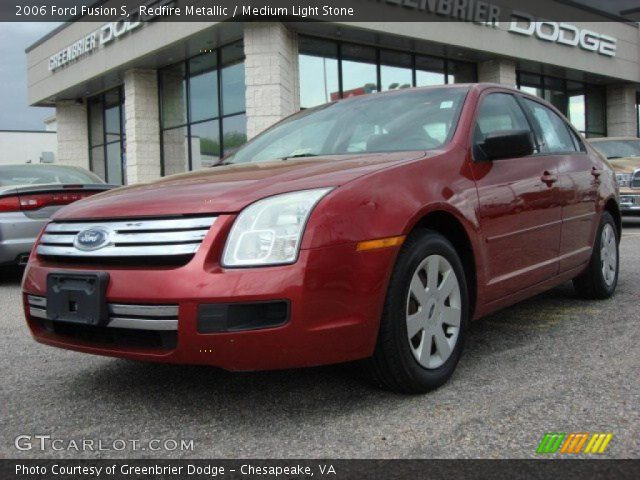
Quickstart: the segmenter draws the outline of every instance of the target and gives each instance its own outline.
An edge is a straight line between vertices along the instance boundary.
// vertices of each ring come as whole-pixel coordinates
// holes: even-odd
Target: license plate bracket
[[[109,322],[109,318],[106,300],[106,292],[109,280],[109,276],[107,272],[81,273],[55,272],[47,275],[47,318],[51,320],[98,326],[104,326]]]

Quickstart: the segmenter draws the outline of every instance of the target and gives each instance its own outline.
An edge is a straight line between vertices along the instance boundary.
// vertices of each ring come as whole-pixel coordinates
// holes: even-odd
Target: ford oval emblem
[[[102,227],[93,227],[82,231],[77,234],[74,240],[74,245],[78,250],[87,251],[93,251],[101,249],[109,245],[110,243],[111,231]]]

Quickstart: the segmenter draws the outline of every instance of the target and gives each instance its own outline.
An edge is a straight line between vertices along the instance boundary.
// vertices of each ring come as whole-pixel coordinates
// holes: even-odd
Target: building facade
[[[58,137],[57,162],[89,168],[110,183],[132,184],[216,164],[220,158],[277,121],[297,111],[344,97],[402,88],[453,83],[490,82],[514,86],[545,98],[559,108],[585,136],[638,136],[638,93],[640,89],[640,31],[636,23],[617,21],[578,23],[530,22],[486,24],[467,22],[330,23],[326,22],[266,23],[155,22],[142,25],[88,52],[69,54],[71,45],[89,45],[98,25],[80,21],[66,24],[28,49],[29,104],[55,107]]]

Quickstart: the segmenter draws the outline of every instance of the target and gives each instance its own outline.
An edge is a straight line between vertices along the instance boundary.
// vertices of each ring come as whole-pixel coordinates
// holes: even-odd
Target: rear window
[[[31,165],[18,166],[0,166],[0,186],[40,185],[43,184],[103,184],[104,182],[98,177],[90,172],[78,169],[72,167]]]

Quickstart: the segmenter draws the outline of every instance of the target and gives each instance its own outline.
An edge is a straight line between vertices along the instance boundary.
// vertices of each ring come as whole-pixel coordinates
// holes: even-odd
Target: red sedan
[[[468,322],[570,280],[583,297],[603,299],[612,296],[617,285],[621,222],[614,173],[607,163],[550,104],[521,92],[494,85],[453,85],[356,97],[300,112],[256,137],[218,167],[117,190],[67,206],[48,224],[32,253],[23,283],[27,322],[37,342],[83,352],[147,361],[213,365],[232,370],[278,369],[363,360],[381,386],[403,392],[421,392],[438,387],[450,377],[460,357]]]

